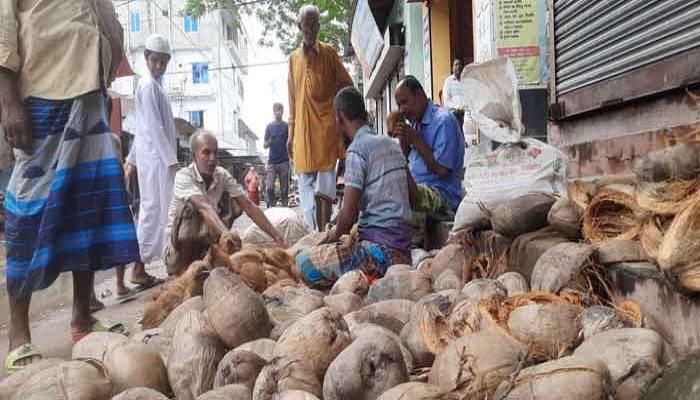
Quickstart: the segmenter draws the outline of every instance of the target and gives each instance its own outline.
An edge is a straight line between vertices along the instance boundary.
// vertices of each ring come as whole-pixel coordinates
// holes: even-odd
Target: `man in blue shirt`
[[[275,182],[279,178],[281,191],[281,202],[284,207],[288,207],[288,198],[289,176],[290,171],[289,158],[286,145],[288,138],[288,124],[282,120],[283,110],[283,105],[280,103],[274,103],[273,110],[275,120],[267,126],[264,139],[264,148],[270,148],[269,153],[268,164],[266,172],[266,183],[267,201],[268,207],[272,207],[276,205]]]
[[[414,76],[407,76],[398,83],[395,93],[395,97],[401,114],[412,123],[399,122],[393,130],[392,135],[398,137],[403,151],[408,158],[410,171],[418,187],[416,211],[430,214],[435,213],[449,213],[456,210],[461,200],[465,141],[454,116],[447,108],[439,107],[428,99],[420,82]]]

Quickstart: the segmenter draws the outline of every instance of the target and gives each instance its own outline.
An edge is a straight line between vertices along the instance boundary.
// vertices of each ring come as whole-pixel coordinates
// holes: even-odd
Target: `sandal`
[[[137,285],[133,289],[136,293],[141,292],[154,287],[160,285],[166,281],[165,280],[149,275],[144,281],[139,283],[131,281],[132,284]]]
[[[91,330],[87,332],[72,332],[72,340],[76,343],[92,332],[109,332],[121,334],[127,336],[129,335],[129,333],[125,326],[121,322],[105,319],[98,319],[93,325]]]
[[[128,301],[132,299],[137,295],[137,291],[133,289],[129,288],[128,288],[126,293],[117,295],[116,297],[116,301],[120,303],[122,303]]]
[[[19,371],[26,367],[28,365],[22,366],[16,366],[17,361],[31,358],[37,356],[42,357],[41,353],[38,350],[34,345],[30,343],[26,343],[11,351],[7,356],[5,360],[4,369],[5,373],[9,375]]]

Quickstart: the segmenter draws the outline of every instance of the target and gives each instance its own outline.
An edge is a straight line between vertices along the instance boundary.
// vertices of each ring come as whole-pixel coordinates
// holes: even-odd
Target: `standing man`
[[[275,120],[267,126],[264,141],[264,148],[269,148],[268,164],[266,174],[266,187],[268,207],[273,207],[276,205],[275,186],[275,181],[279,179],[281,191],[281,200],[282,206],[287,207],[288,203],[289,171],[290,173],[289,157],[286,146],[288,139],[288,125],[282,120],[283,110],[283,106],[280,102],[273,105],[273,112]]]
[[[138,260],[138,247],[119,162],[109,130],[106,108],[106,89],[114,79],[122,54],[123,33],[110,0],[2,0],[0,4],[0,122],[10,144],[15,150],[16,164],[10,180],[5,199],[7,256],[6,269],[10,316],[9,353],[4,364],[5,373],[11,373],[39,360],[41,356],[37,348],[31,344],[29,309],[32,293],[50,286],[61,272],[73,272],[73,304],[71,324],[72,337],[75,341],[92,331],[119,329],[120,325],[94,319],[90,312],[90,299],[95,271]]]
[[[451,110],[459,122],[459,127],[463,125],[465,111],[464,106],[465,99],[463,85],[461,81],[461,76],[464,66],[461,59],[458,58],[453,61],[452,68],[452,74],[446,78],[443,88],[443,106]]]
[[[126,160],[127,165],[136,166],[140,197],[139,219],[137,225],[137,232],[141,260],[134,265],[132,272],[131,283],[138,285],[138,289],[146,289],[162,282],[145,272],[145,264],[152,262],[163,253],[165,238],[165,227],[167,220],[168,210],[173,194],[174,177],[178,167],[176,153],[176,134],[173,115],[167,96],[160,82],[170,60],[170,45],[165,37],[154,33],[146,39],[144,55],[149,72],[139,80],[136,95],[136,106],[137,128],[133,146]],[[126,173],[133,174],[133,168],[128,168]]]
[[[343,154],[343,145],[340,134],[336,131],[333,107],[333,99],[340,89],[354,84],[333,47],[317,40],[320,27],[320,11],[315,5],[305,5],[299,12],[299,28],[303,34],[303,46],[292,53],[289,62],[289,102],[290,106],[288,150],[294,161],[295,170],[299,175],[299,187],[300,199],[307,225],[322,232],[330,220],[332,208],[336,193],[336,176],[335,169],[337,161]]]

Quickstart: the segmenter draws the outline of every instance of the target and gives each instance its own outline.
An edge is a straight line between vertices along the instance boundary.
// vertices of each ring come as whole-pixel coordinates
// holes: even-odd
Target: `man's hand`
[[[26,115],[25,107],[16,95],[9,94],[0,100],[0,122],[7,141],[14,148],[24,150],[31,150],[32,144],[32,135]]]
[[[288,247],[286,244],[284,240],[281,236],[277,235],[277,237],[273,238],[276,244],[282,248],[285,249],[289,248]]]
[[[289,138],[286,145],[287,147],[288,154],[290,158],[293,158],[293,140],[290,138]]]
[[[320,242],[319,244],[330,244],[338,241],[339,240],[336,229],[334,228],[335,229],[331,229],[326,232],[324,237]]]
[[[421,138],[417,131],[412,128],[406,123],[400,122],[394,128],[394,132],[395,136],[399,138],[399,140],[406,144],[413,145]]]
[[[176,173],[179,169],[179,165],[177,164],[173,164],[168,167],[169,171],[169,172]]]

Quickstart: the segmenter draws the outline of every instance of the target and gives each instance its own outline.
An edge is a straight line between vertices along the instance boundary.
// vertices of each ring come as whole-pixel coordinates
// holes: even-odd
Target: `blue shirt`
[[[276,121],[269,124],[266,129],[264,140],[266,142],[271,139],[272,141],[269,152],[268,164],[278,164],[283,163],[289,160],[286,144],[288,139],[288,124],[285,122],[278,122]]]
[[[412,233],[411,223],[413,216],[409,199],[407,169],[406,159],[397,143],[388,137],[377,135],[366,125],[359,129],[347,150],[345,166],[345,184],[362,191],[359,207],[360,211],[358,228],[361,239],[404,250],[409,250]]]
[[[430,100],[421,122],[412,124],[413,129],[417,130],[421,137],[432,150],[437,163],[450,170],[450,174],[444,178],[440,178],[434,173],[430,171],[418,152],[415,148],[409,152],[409,167],[416,184],[422,184],[436,190],[445,198],[452,209],[456,210],[459,205],[462,195],[462,182],[465,147],[465,139],[459,128],[457,120],[447,108],[438,107]]]

